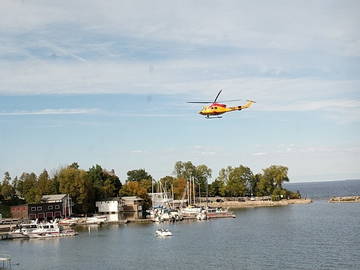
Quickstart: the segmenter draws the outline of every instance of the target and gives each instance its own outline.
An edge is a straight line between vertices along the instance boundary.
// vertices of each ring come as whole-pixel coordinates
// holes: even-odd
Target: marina
[[[28,239],[8,241],[2,241],[0,245],[0,253],[10,254],[13,263],[12,270],[47,270],[50,264],[53,269],[95,270],[136,269],[145,265],[149,270],[164,269],[208,269],[212,270],[239,269],[309,269],[339,269],[356,270],[360,262],[357,251],[360,246],[358,239],[358,227],[360,223],[357,204],[329,204],[325,199],[309,204],[290,205],[283,207],[250,208],[233,210],[237,217],[202,221],[186,220],[174,223],[140,223],[91,225],[90,229],[84,226],[75,226],[79,236],[47,239]],[[160,229],[167,229],[174,235],[170,237],[158,237],[155,232]],[[313,241],[304,241],[310,237]],[[337,252],[339,248],[343,249],[341,253]]]

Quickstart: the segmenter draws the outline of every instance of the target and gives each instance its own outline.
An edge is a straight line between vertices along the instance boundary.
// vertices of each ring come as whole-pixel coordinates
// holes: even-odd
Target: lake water
[[[330,204],[325,200],[315,200],[313,204],[266,208],[243,209],[235,211],[237,218],[224,219],[196,222],[183,222],[165,225],[174,233],[173,237],[161,239],[154,236],[154,232],[161,225],[147,224],[110,225],[82,230],[78,236],[69,238],[45,240],[0,241],[0,253],[11,254],[14,264],[12,269],[40,270],[45,269],[85,269],[89,270],[102,269],[106,270],[119,269],[147,269],[151,270],[166,269],[325,269],[360,269],[360,204],[356,203]],[[346,196],[338,191],[337,196]]]

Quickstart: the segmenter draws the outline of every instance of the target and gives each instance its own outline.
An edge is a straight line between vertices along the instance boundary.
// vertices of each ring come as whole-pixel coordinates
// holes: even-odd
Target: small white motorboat
[[[157,229],[159,230],[155,230],[157,231],[155,232],[157,236],[163,237],[172,236],[172,234],[169,230],[165,229]]]

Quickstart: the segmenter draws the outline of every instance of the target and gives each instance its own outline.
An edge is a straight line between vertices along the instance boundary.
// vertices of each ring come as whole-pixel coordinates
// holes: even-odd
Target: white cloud
[[[13,31],[22,32],[42,29],[47,26],[68,25],[77,25],[90,31],[111,34],[119,33],[123,35],[152,39],[166,40],[202,44],[225,44],[245,48],[284,48],[292,50],[311,48],[316,48],[335,52],[359,55],[359,38],[357,12],[359,8],[359,1],[338,2],[323,0],[306,3],[302,1],[225,1],[173,1],[169,2],[165,0],[145,1],[98,1],[84,0],[60,2],[36,0],[3,0],[0,12],[0,31],[8,32]]]
[[[0,116],[14,116],[33,115],[52,115],[81,114],[91,114],[96,113],[99,111],[96,109],[83,109],[79,108],[81,109],[46,109],[35,111],[24,111],[4,112],[0,112]]]
[[[252,154],[254,156],[264,156],[268,154],[265,152],[257,152]]]

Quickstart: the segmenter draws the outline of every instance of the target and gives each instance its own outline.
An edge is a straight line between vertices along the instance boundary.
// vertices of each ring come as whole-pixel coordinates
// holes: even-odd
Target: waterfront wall
[[[252,200],[242,202],[240,201],[234,201],[214,202],[208,203],[209,208],[210,207],[215,207],[232,208],[236,209],[237,208],[243,208],[264,207],[285,206],[292,204],[307,204],[312,202],[312,200],[310,199],[287,199],[289,200],[283,199],[285,200],[275,201],[250,201]],[[202,203],[203,206],[206,203]]]

